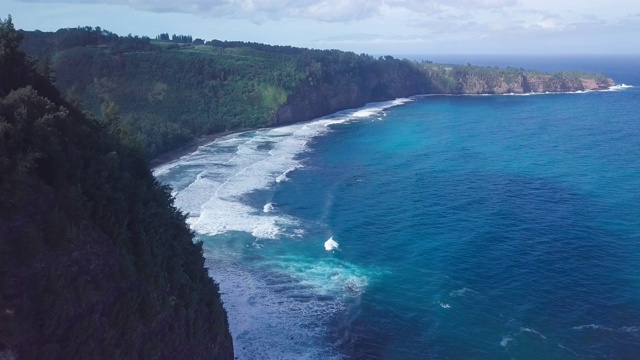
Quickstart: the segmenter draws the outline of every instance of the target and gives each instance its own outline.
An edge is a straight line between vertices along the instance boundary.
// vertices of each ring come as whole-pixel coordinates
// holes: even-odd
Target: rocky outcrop
[[[607,89],[616,84],[611,78],[581,77],[574,77],[548,74],[532,75],[521,74],[517,79],[507,80],[503,77],[483,77],[472,75],[459,79],[460,89],[459,93],[464,94],[515,94],[534,93],[557,92],[572,92],[590,90],[600,90]]]
[[[609,78],[603,79],[580,77],[571,78],[567,77],[550,75],[538,75],[536,76],[530,76],[527,80],[531,88],[531,92],[537,93],[548,92],[570,92],[590,90],[601,90],[606,89],[616,84]]]
[[[525,93],[528,89],[526,78],[523,76],[516,81],[507,81],[502,78],[485,78],[473,75],[459,80],[461,87],[461,91],[458,93],[467,94],[493,94],[516,93]]]

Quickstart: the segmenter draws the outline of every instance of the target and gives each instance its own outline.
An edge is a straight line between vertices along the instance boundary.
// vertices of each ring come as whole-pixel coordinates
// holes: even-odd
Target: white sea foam
[[[619,85],[612,86],[606,91],[618,91],[627,89],[632,88],[635,86],[625,84],[621,84]]]
[[[324,246],[325,250],[329,251],[336,250],[338,249],[339,245],[333,238],[334,237],[330,237],[326,242],[325,240]]]
[[[508,347],[506,346],[510,343],[509,342],[513,341],[513,338],[509,336],[504,336],[501,341],[500,344],[502,347]]]
[[[318,295],[317,290],[311,286],[300,282],[296,277],[282,272],[248,268],[240,265],[229,256],[221,257],[219,253],[206,252],[206,257],[211,276],[219,281],[222,299],[229,316],[230,330],[234,340],[234,352],[238,359],[340,359],[341,357],[331,345],[325,341],[326,331],[326,319],[345,309],[345,302],[340,296]]]
[[[449,294],[450,297],[460,297],[471,294],[477,294],[477,291],[471,289],[466,287],[460,289],[452,291]]]
[[[352,275],[343,280],[338,276],[332,278],[332,280],[343,281],[343,289],[346,295],[353,297],[356,297],[360,295],[364,292],[369,281],[367,277],[363,276],[354,276]]]
[[[174,161],[159,166],[153,169],[152,170],[153,175],[157,177],[167,174],[172,168],[176,166],[177,162],[178,161]]]
[[[533,93],[524,93],[520,94],[512,93],[510,94],[505,94],[503,95],[510,96],[530,96],[535,94]]]
[[[447,309],[451,308],[451,305],[446,303],[438,302],[438,303],[442,308]]]
[[[215,251],[207,250],[205,257],[212,276],[218,281],[229,318],[236,355],[242,359],[324,359],[339,358],[332,346],[326,343],[326,325],[332,315],[345,311],[347,305],[367,290],[371,274],[331,256],[321,260],[286,257],[273,258],[258,256],[259,260],[246,261],[237,249],[264,252],[266,246],[262,239],[279,239],[285,237],[303,237],[305,227],[300,220],[284,213],[268,200],[260,205],[249,202],[251,195],[261,191],[269,191],[285,180],[290,172],[304,167],[299,156],[306,151],[309,141],[330,132],[334,125],[360,119],[365,113],[382,114],[386,108],[404,103],[410,99],[368,105],[361,109],[346,111],[310,122],[231,135],[199,148],[196,152],[155,169],[156,177],[174,188],[176,206],[187,214],[187,223],[199,234],[217,236],[207,246],[216,246]],[[242,244],[232,246],[212,245],[219,239],[241,239]],[[244,232],[256,238],[249,242],[246,235],[226,237],[225,233]]]
[[[271,203],[268,203],[264,205],[263,210],[264,213],[267,213],[275,211],[275,204]]]
[[[293,167],[288,169],[280,175],[277,177],[275,181],[278,183],[288,180],[288,174],[300,167],[298,165],[297,167]]]
[[[198,147],[194,152],[186,155],[184,155],[179,158],[166,163],[152,169],[153,176],[161,177],[167,174],[179,166],[181,167],[181,172],[184,171],[185,165],[204,165],[202,161],[208,155],[211,144],[217,144],[216,148],[224,148],[235,147],[235,143],[247,141],[245,140],[247,139],[237,138],[235,133],[214,140],[212,143]]]
[[[545,340],[547,339],[546,336],[545,336],[537,331],[531,328],[526,327],[522,327],[520,328],[521,332],[526,332],[538,335],[540,337]]]
[[[359,118],[371,117],[377,114],[378,112],[373,109],[365,109],[354,112],[353,115],[354,117]]]
[[[274,223],[265,222],[260,224],[251,231],[252,236],[262,239],[277,239],[281,235],[282,231],[281,227],[278,224]]]
[[[470,96],[474,97],[497,96],[523,96],[546,95],[571,94],[583,94],[595,92],[618,91],[632,88],[635,86],[624,84],[615,85],[605,89],[599,90],[579,90],[575,91],[555,92],[546,91],[544,92],[516,93],[492,94],[426,94],[418,95],[411,97],[414,99],[429,97],[463,97]]]
[[[385,110],[392,107],[402,105],[415,100],[414,98],[401,98],[390,101],[375,103],[371,103],[362,108],[342,111],[326,117],[325,117],[315,121],[321,123],[326,127],[330,127],[332,125],[341,124],[361,120],[367,118],[380,118],[386,116]]]
[[[578,354],[576,352],[569,348],[561,344],[558,344],[558,347],[562,349],[572,353],[573,355],[577,356]]]
[[[640,326],[626,326],[617,328],[613,328],[601,325],[593,324],[588,325],[584,325],[573,327],[574,330],[597,330],[610,332],[627,333],[632,332],[636,332],[640,331]]]
[[[212,248],[213,243],[205,243],[205,256],[211,276],[219,282],[222,299],[229,316],[230,331],[233,337],[236,356],[241,359],[336,359],[341,357],[327,340],[326,322],[333,317],[344,313],[351,302],[366,290],[371,272],[335,258],[317,259],[291,255],[260,259],[250,264],[236,260],[238,255],[227,249]]]
[[[198,233],[213,235],[234,231],[246,232],[260,238],[275,239],[284,236],[299,236],[301,231],[298,220],[283,214],[257,209],[243,202],[244,196],[258,190],[267,189],[285,180],[290,172],[303,167],[298,155],[307,150],[307,143],[317,136],[321,136],[332,130],[329,126],[361,118],[367,114],[380,114],[387,108],[411,101],[410,99],[398,99],[393,101],[370,104],[360,109],[343,111],[333,115],[310,122],[270,129],[264,129],[226,136],[199,148],[196,152],[154,169],[154,174],[162,181],[168,182],[174,189],[176,206],[188,215],[188,224]]]
[[[368,285],[371,271],[366,271],[354,265],[335,258],[328,258],[320,260],[296,256],[282,256],[275,259],[267,261],[269,268],[280,269],[293,278],[297,279],[302,285],[308,286],[313,289],[316,294],[339,296],[355,296],[363,293]]]
[[[268,129],[256,131],[251,138],[235,143],[236,151],[232,153],[209,151],[206,163],[201,165],[207,169],[201,176],[197,176],[192,183],[177,194],[176,205],[189,214],[188,222],[195,231],[205,234],[214,235],[230,231],[244,231],[263,238],[276,238],[286,234],[281,231],[286,227],[294,227],[298,224],[295,219],[282,215],[273,215],[268,212],[257,213],[254,208],[241,202],[243,196],[257,190],[264,189],[273,184],[283,171],[294,167],[297,163],[295,156],[303,150],[308,140],[306,125],[298,125],[277,129]],[[184,166],[190,165],[191,158],[187,158],[183,160]],[[213,142],[209,147],[216,148],[218,144]],[[270,146],[270,150],[264,147],[265,143]]]

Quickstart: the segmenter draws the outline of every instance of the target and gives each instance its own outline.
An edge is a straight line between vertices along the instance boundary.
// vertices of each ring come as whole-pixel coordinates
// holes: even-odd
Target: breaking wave
[[[587,330],[596,330],[609,332],[624,333],[629,333],[636,332],[640,331],[640,326],[626,326],[615,328],[594,324],[590,324],[588,325],[584,325],[573,327],[574,330],[578,330],[582,331]]]
[[[293,255],[286,252],[272,252],[274,247],[265,246],[269,241],[290,239],[294,244],[308,239],[306,229],[324,226],[320,224],[311,224],[286,213],[285,208],[275,204],[271,195],[257,202],[251,198],[261,192],[273,193],[284,181],[291,181],[295,171],[304,168],[303,154],[312,140],[331,131],[333,125],[366,119],[374,120],[383,116],[386,109],[412,100],[399,99],[388,102],[371,104],[359,109],[340,112],[314,121],[275,128],[255,130],[226,136],[199,148],[193,153],[154,169],[154,174],[161,182],[172,185],[176,206],[187,215],[187,222],[204,242],[206,263],[212,277],[218,281],[230,324],[236,356],[242,359],[343,359],[332,342],[328,342],[327,323],[338,317],[338,322],[347,321],[350,307],[366,290],[371,280],[371,272],[334,257],[332,253],[327,253],[325,258],[318,259],[316,255]],[[329,244],[332,250],[337,249],[338,243],[332,240]]]
[[[370,104],[360,109],[344,111],[310,122],[269,129],[263,129],[225,136],[199,148],[193,153],[170,163],[162,165],[154,169],[154,174],[159,180],[172,186],[176,200],[176,206],[188,215],[187,221],[191,228],[200,234],[217,235],[234,231],[246,232],[258,238],[275,239],[282,237],[295,237],[301,234],[300,222],[295,218],[282,214],[274,214],[271,208],[258,208],[244,200],[246,196],[256,191],[270,188],[287,179],[295,170],[305,167],[298,157],[307,150],[310,141],[331,131],[330,125],[379,116],[389,107],[400,105],[412,100],[398,99],[392,101]]]

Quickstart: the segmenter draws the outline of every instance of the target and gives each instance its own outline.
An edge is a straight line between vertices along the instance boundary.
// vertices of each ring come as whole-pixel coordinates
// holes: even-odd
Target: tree
[[[109,101],[101,104],[101,115],[103,123],[109,126],[113,125],[118,123],[120,118],[120,111],[118,106],[113,101]]]
[[[51,55],[47,54],[40,59],[37,64],[37,69],[39,73],[48,79],[51,83],[55,83],[56,78],[55,77],[55,72],[53,66]]]
[[[0,189],[0,359],[176,359],[233,359],[232,341],[217,285],[207,276],[201,244],[193,242],[193,234],[185,223],[185,216],[176,209],[168,187],[160,185],[150,172],[146,159],[135,149],[135,141],[123,141],[126,130],[115,134],[111,128],[66,102],[45,76],[38,73],[34,65],[15,45],[16,34],[10,19],[0,22],[1,65],[0,78]],[[103,106],[103,119],[108,124],[117,124],[119,119],[117,108],[112,102]]]
[[[22,39],[22,35],[16,31],[13,24],[11,15],[9,15],[6,20],[0,20],[0,96],[8,94],[11,88],[10,85],[16,83],[25,76],[25,70],[21,66],[24,62],[26,58],[22,52],[18,51],[18,48]]]

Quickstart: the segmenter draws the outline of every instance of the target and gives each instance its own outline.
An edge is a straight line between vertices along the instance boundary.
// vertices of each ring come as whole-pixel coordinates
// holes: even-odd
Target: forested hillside
[[[185,224],[185,217],[175,208],[168,188],[159,184],[152,175],[134,134],[122,125],[114,109],[107,107],[103,117],[95,118],[66,101],[46,77],[36,71],[35,67],[18,48],[21,37],[9,18],[0,24],[0,359],[233,359],[233,346],[218,288],[204,267],[201,244],[193,244],[193,235]]]
[[[89,27],[73,29],[62,29],[55,33],[27,32],[23,50],[40,59],[40,69],[48,75],[55,77],[57,87],[70,99],[77,99],[94,114],[100,114],[102,107],[114,102],[120,111],[124,124],[134,130],[151,156],[176,147],[197,136],[231,130],[267,126],[276,111],[303,87],[328,90],[325,99],[337,98],[345,91],[357,91],[358,104],[397,97],[397,90],[411,84],[409,95],[426,91],[428,87],[427,80],[413,63],[390,58],[377,60],[370,56],[338,51],[323,51],[250,43],[210,41],[203,45],[182,42],[183,38],[176,36],[177,41],[166,41],[168,34],[163,34],[161,41],[152,41],[148,38],[118,37],[108,31]],[[353,101],[347,101],[330,109],[317,109],[327,112],[354,106]],[[122,51],[124,42],[130,44],[128,51]],[[313,116],[322,115],[322,111],[314,111]]]
[[[159,34],[155,40],[145,37],[130,36],[122,37],[97,27],[61,29],[54,33],[24,32],[25,38],[22,48],[33,57],[39,59],[38,67],[41,73],[54,79],[57,86],[67,99],[80,103],[95,115],[105,110],[119,115],[121,127],[131,129],[150,157],[178,147],[199,136],[226,131],[283,124],[310,119],[348,108],[358,107],[370,102],[429,93],[462,94],[561,91],[572,91],[605,87],[613,84],[604,76],[576,73],[547,74],[511,68],[504,69],[457,65],[446,65],[395,59],[389,56],[376,58],[363,54],[333,50],[316,50],[252,43],[194,39],[187,35]]]

